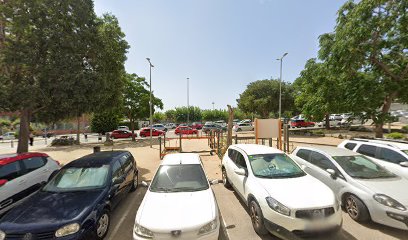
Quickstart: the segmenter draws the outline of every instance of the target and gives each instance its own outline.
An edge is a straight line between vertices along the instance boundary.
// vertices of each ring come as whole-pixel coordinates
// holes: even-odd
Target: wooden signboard
[[[279,119],[255,119],[255,136],[256,142],[258,145],[258,140],[261,139],[278,139],[279,145],[279,149],[282,149],[282,132],[281,125],[282,127],[281,120]]]

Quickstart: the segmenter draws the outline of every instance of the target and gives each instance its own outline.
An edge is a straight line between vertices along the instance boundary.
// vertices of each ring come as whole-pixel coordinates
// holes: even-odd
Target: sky
[[[214,104],[215,109],[225,109],[227,105],[237,106],[236,100],[250,82],[263,79],[279,79],[280,62],[276,60],[286,52],[289,54],[283,59],[283,81],[292,82],[299,76],[307,60],[317,56],[319,35],[333,31],[335,24],[337,11],[346,0],[186,0],[95,0],[95,10],[97,14],[110,13],[117,17],[128,42],[131,46],[127,55],[126,71],[149,79],[149,65],[146,59],[148,56],[154,66],[152,70],[152,88],[155,95],[163,100],[165,110],[187,105],[187,78],[189,78],[189,106],[198,106],[204,109],[212,109]]]

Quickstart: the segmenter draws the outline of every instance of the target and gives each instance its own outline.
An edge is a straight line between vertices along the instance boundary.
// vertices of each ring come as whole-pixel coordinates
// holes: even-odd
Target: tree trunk
[[[21,153],[28,152],[29,131],[29,115],[30,113],[28,109],[22,109],[20,113],[20,127],[18,141],[17,153]]]
[[[233,109],[230,105],[226,105],[228,106],[229,117],[228,118],[228,124],[227,141],[227,146],[228,148],[231,144],[232,146],[232,129],[233,125],[232,127],[234,116],[234,107]]]
[[[76,138],[77,144],[80,144],[80,117],[82,116],[78,115],[77,118],[77,134]]]
[[[383,105],[381,111],[381,115],[383,115],[376,121],[375,126],[375,137],[378,138],[383,138],[383,129],[384,119],[382,116],[384,116],[389,112],[393,99],[397,96],[397,92],[393,92],[388,96],[385,97]]]
[[[132,135],[132,141],[135,141],[134,131],[135,129],[134,119],[130,118],[131,129]]]
[[[327,126],[325,126],[328,131],[330,128],[330,123],[329,114],[326,114],[325,117],[325,125]]]

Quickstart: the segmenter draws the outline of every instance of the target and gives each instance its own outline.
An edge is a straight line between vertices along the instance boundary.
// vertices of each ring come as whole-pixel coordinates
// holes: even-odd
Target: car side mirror
[[[336,179],[337,178],[337,174],[335,170],[331,169],[327,169],[326,171],[330,174],[333,179]]]
[[[247,176],[247,172],[246,169],[242,168],[237,168],[239,169],[235,169],[234,171],[237,175],[246,176]]]
[[[408,161],[403,161],[405,162],[400,162],[400,166],[404,167],[408,167]]]
[[[5,179],[0,179],[0,187],[1,187],[7,183],[9,181]]]
[[[142,181],[141,184],[143,187],[149,187],[150,183],[151,182]]]
[[[221,181],[223,180],[215,179],[213,180],[211,180],[209,181],[210,185],[215,185],[223,182]]]

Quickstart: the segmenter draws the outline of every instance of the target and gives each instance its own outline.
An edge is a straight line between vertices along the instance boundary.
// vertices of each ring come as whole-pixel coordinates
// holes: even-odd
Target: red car
[[[198,134],[198,130],[196,129],[194,129],[190,127],[182,126],[180,126],[175,129],[175,134],[184,134],[182,135],[187,134],[185,135],[192,134]]]
[[[150,128],[142,128],[139,133],[140,137],[145,137],[150,136]],[[157,129],[152,129],[152,136],[164,136],[165,134],[165,132]]]
[[[304,127],[314,127],[315,125],[315,123],[313,122],[306,121],[302,119],[300,120],[291,120],[290,126],[294,128],[297,127],[297,128]]]
[[[204,124],[198,123],[193,123],[191,126],[191,128],[199,130],[202,129],[203,125]]]
[[[132,133],[131,131],[123,130],[115,130],[111,133],[111,137],[114,139],[123,138],[130,138],[132,137]],[[137,135],[138,134],[134,133],[134,137],[137,137]]]

